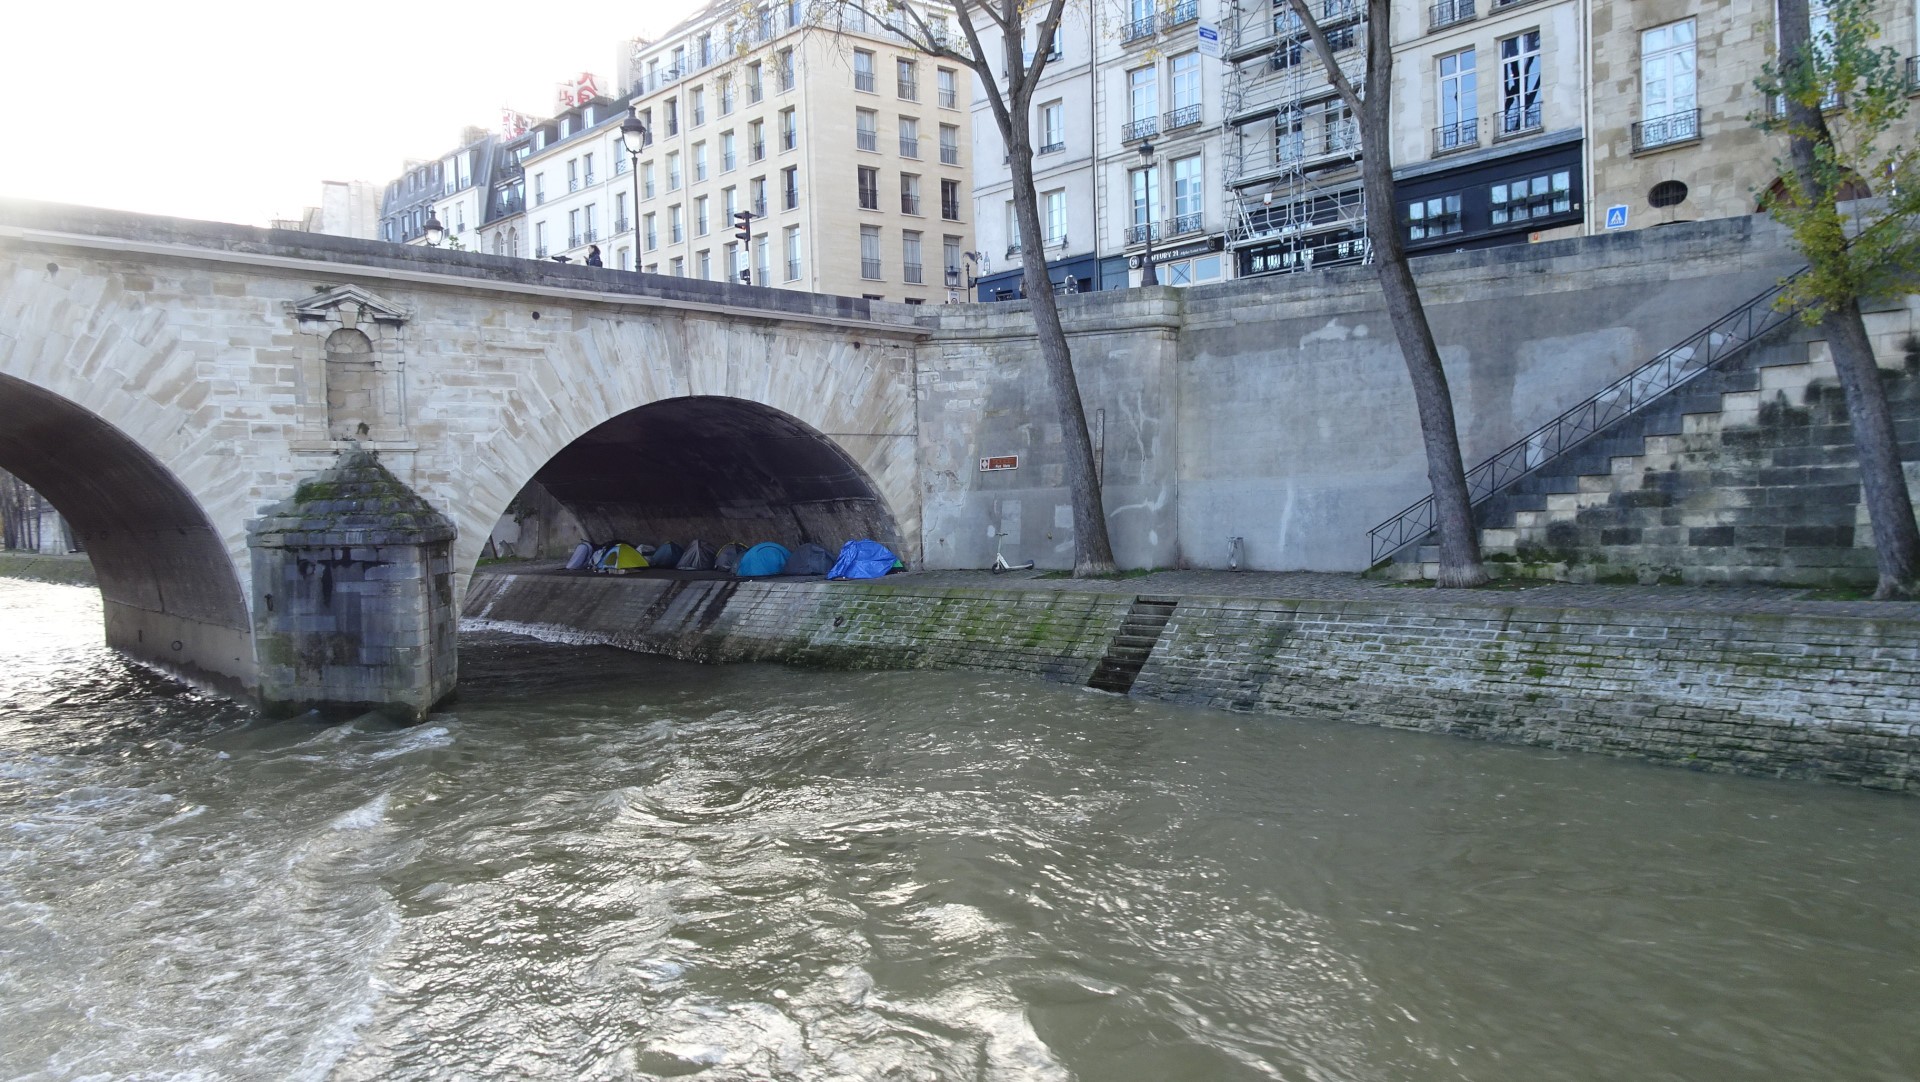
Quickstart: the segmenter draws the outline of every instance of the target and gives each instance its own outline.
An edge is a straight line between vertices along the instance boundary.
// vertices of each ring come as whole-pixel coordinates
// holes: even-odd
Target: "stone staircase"
[[[1765,583],[1812,586],[1869,585],[1876,575],[1870,529],[1861,497],[1851,429],[1824,342],[1810,340],[1810,330],[1793,323],[1751,346],[1733,366],[1703,373],[1510,484],[1474,509],[1489,570],[1496,575],[1582,582]],[[1907,466],[1909,488],[1920,496],[1920,322],[1905,304],[1867,315]],[[1389,576],[1410,579],[1437,575],[1437,549],[1426,544],[1388,566]]]
[[[1130,691],[1141,670],[1157,645],[1164,629],[1178,603],[1179,599],[1136,597],[1126,616],[1088,682],[1087,687],[1124,694]]]

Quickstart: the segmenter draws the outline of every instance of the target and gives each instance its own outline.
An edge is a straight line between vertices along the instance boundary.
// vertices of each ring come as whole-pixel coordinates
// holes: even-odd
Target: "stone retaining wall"
[[[1827,780],[1879,789],[1920,791],[1920,623],[1824,617],[1641,611],[1183,597],[1134,687],[1135,695],[1239,711],[1340,720],[1630,756],[1712,770]],[[474,581],[466,609],[469,624],[705,661],[759,660],[844,668],[954,668],[1027,673],[1084,685],[1124,617],[1134,595],[804,582],[691,582],[481,573]]]

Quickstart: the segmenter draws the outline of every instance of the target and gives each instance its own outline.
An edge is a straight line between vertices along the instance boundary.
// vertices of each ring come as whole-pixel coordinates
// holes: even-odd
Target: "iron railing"
[[[960,220],[960,207],[958,201],[948,201],[943,198],[942,205],[942,219],[956,221]]]
[[[1454,123],[1442,125],[1433,129],[1433,154],[1438,155],[1462,149],[1477,147],[1479,142],[1478,127],[1478,118],[1469,118]]]
[[[858,191],[858,204],[861,209],[874,210],[879,210],[879,196],[877,188],[860,187]]]
[[[856,134],[857,149],[864,151],[877,151],[877,130],[859,129]]]
[[[897,79],[897,95],[899,99],[911,101],[918,101],[917,81],[910,79]]]
[[[944,108],[957,108],[957,87],[941,87],[938,92],[938,104]]]
[[[1155,34],[1157,23],[1156,16],[1150,15],[1126,24],[1122,32],[1123,44],[1129,44],[1150,38]]]
[[[916,262],[903,263],[903,280],[909,284],[924,284],[923,264]]]
[[[861,278],[869,280],[878,280],[882,277],[881,264],[878,259],[861,258]]]
[[[1680,112],[1635,122],[1631,126],[1632,148],[1635,152],[1698,139],[1700,110],[1695,108]]]
[[[1166,235],[1170,237],[1201,231],[1203,227],[1203,215],[1200,211],[1178,215],[1166,221],[1163,226]]]
[[[1774,302],[1804,270],[1792,275],[1718,319],[1466,472],[1469,505],[1478,505],[1623,418],[1632,415],[1706,371],[1725,365],[1770,331],[1790,319],[1793,313],[1775,310]],[[1434,500],[1431,493],[1369,531],[1371,563],[1376,563],[1427,537],[1436,527]]]
[[[1196,125],[1202,121],[1202,105],[1194,104],[1178,108],[1165,114],[1163,118],[1166,131],[1172,131]]]
[[[1152,224],[1135,224],[1127,227],[1125,243],[1129,246],[1148,242],[1149,240],[1156,241],[1161,240],[1161,226],[1157,223]]]
[[[1158,134],[1158,118],[1152,116],[1130,121],[1123,126],[1123,142],[1133,142],[1150,138]]]
[[[940,160],[942,164],[955,165],[959,164],[959,147],[954,144],[941,144],[940,149]]]
[[[1063,151],[1066,145],[1064,140],[1058,140],[1041,145],[1036,152],[1038,154],[1048,154]]]
[[[921,200],[917,194],[903,193],[901,197],[901,209],[903,214],[919,216],[921,212]]]
[[[1429,8],[1429,31],[1434,31],[1473,19],[1475,15],[1475,0],[1443,0]]]
[[[1516,102],[1504,108],[1499,115],[1499,134],[1504,137],[1538,130],[1543,127],[1543,104],[1537,101],[1530,104]]]
[[[899,154],[905,158],[916,159],[920,158],[919,143],[918,137],[901,136],[899,140]]]
[[[1198,0],[1182,0],[1170,8],[1166,14],[1163,29],[1169,29],[1191,22],[1197,21],[1198,13]]]

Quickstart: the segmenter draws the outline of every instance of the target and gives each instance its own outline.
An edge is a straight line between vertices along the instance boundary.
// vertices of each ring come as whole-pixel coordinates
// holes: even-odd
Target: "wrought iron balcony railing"
[[[1122,34],[1123,44],[1130,44],[1151,38],[1155,34],[1157,26],[1157,20],[1155,16],[1150,15],[1143,18],[1134,20],[1123,27]]]
[[[1035,152],[1038,154],[1045,154],[1059,152],[1064,150],[1066,145],[1064,140],[1045,143]]]
[[[1200,232],[1203,228],[1203,214],[1198,212],[1177,215],[1164,223],[1165,235],[1171,237],[1189,233]]]
[[[876,280],[882,278],[881,264],[879,260],[863,258],[861,262],[861,275],[863,279]]]
[[[1161,240],[1161,226],[1157,223],[1152,224],[1138,224],[1129,226],[1126,231],[1126,243],[1128,246]]]
[[[1173,131],[1197,125],[1202,121],[1202,107],[1199,103],[1175,109],[1163,115],[1165,130]]]
[[[918,101],[917,80],[899,79],[897,85],[898,97],[903,100]]]
[[[1699,126],[1700,109],[1696,108],[1632,123],[1631,127],[1632,149],[1636,152],[1696,140],[1700,137]]]
[[[1503,109],[1498,118],[1498,134],[1502,137],[1508,137],[1540,130],[1543,126],[1543,104],[1537,101],[1533,103],[1524,105],[1517,102]]]
[[[1169,29],[1197,21],[1198,15],[1198,0],[1183,0],[1173,5],[1167,12],[1163,29]]]
[[[1479,122],[1477,118],[1469,118],[1449,124],[1445,124],[1433,129],[1433,154],[1438,155],[1479,146]]]
[[[1122,137],[1124,142],[1133,142],[1148,139],[1158,134],[1158,117],[1147,117],[1127,122],[1123,127]]]
[[[1621,419],[1639,411],[1707,370],[1729,364],[1761,337],[1793,317],[1793,313],[1775,310],[1774,302],[1803,269],[1736,308],[1466,472],[1469,504],[1479,504]],[[1426,538],[1436,526],[1434,500],[1430,494],[1369,531],[1372,564]]]
[[[1473,19],[1475,15],[1475,0],[1444,0],[1429,7],[1429,31],[1434,31]]]
[[[918,263],[903,263],[903,280],[910,284],[924,284],[923,264]]]

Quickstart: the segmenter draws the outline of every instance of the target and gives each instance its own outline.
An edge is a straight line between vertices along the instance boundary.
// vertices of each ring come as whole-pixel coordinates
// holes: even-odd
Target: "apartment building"
[[[382,196],[379,238],[398,243],[425,244],[427,220],[437,216],[445,231],[446,240],[460,247],[471,248],[478,242],[473,232],[481,224],[496,140],[482,128],[470,127],[463,133],[461,145],[433,160],[408,162],[401,176],[388,183]]]
[[[533,153],[535,141],[543,137],[540,128],[536,127],[499,142],[496,149],[479,230],[477,250],[494,255],[525,257],[531,256],[526,238],[526,178],[524,162]]]
[[[628,115],[629,99],[597,97],[536,123],[514,146],[507,158],[518,167],[524,216],[520,223],[505,223],[509,234],[524,227],[528,258],[586,262],[592,249],[599,248],[603,266],[635,270],[637,255],[633,235],[633,195],[628,174],[631,162],[620,141],[620,125]]]
[[[885,27],[850,18],[832,26],[808,26],[810,4],[800,0],[760,5],[744,16],[737,0],[719,0],[654,42],[634,42],[621,68],[632,112],[648,125],[652,139],[626,189],[636,188],[636,262],[641,270],[716,280],[749,275],[755,284],[914,303],[946,301],[964,279],[964,253],[973,249],[970,117],[960,94],[960,71],[910,49]],[[752,213],[745,243],[737,237],[736,213]],[[939,4],[922,8],[933,21],[943,17]],[[540,230],[537,191],[530,221]]]

